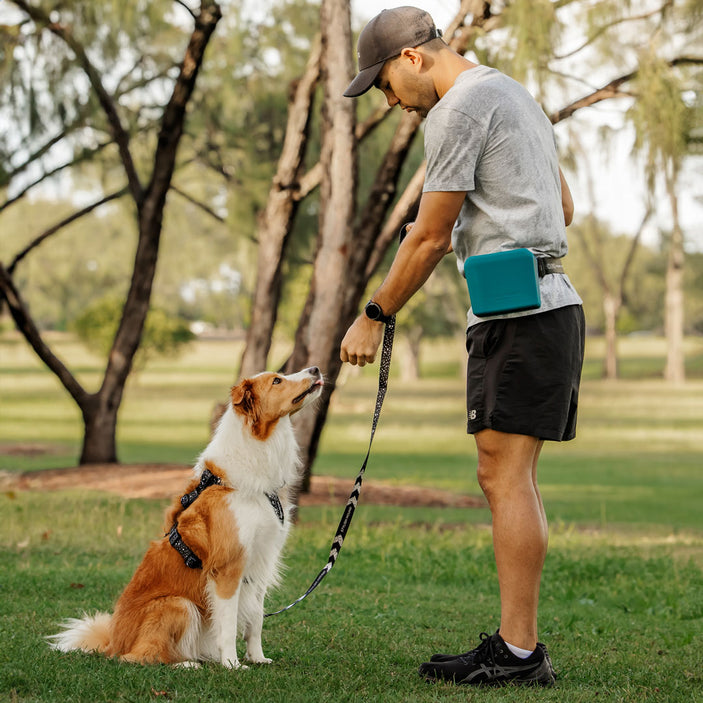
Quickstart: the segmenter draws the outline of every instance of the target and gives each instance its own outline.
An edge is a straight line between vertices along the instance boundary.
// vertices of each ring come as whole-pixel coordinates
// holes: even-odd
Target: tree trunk
[[[420,360],[421,342],[423,338],[423,330],[421,326],[417,325],[407,331],[404,341],[405,342],[401,359],[401,379],[404,381],[417,381],[420,377]]]
[[[259,243],[257,275],[252,307],[252,317],[247,333],[246,343],[239,370],[240,377],[247,377],[266,368],[280,298],[282,278],[281,268],[300,198],[300,186],[299,179],[307,147],[314,95],[320,72],[320,44],[318,40],[315,45],[308,61],[304,76],[298,83],[289,110],[284,144],[269,194],[265,210],[261,217],[257,238]]]
[[[322,79],[325,97],[322,109],[322,139],[320,160],[323,175],[320,187],[320,211],[318,241],[310,291],[311,304],[305,332],[293,353],[290,364],[296,368],[311,365],[319,366],[327,376],[326,394],[329,400],[339,370],[338,351],[341,341],[339,321],[343,316],[346,293],[344,282],[349,268],[353,245],[353,228],[357,174],[354,102],[342,95],[354,73],[351,52],[351,20],[349,3],[342,0],[323,0],[321,8],[322,48]],[[305,460],[310,451],[316,452],[317,438],[313,439],[317,422],[316,413],[303,413],[296,418],[296,431]],[[322,415],[326,413],[327,402],[324,402]]]
[[[150,303],[158,256],[166,198],[173,175],[178,147],[183,131],[187,105],[193,92],[208,42],[221,16],[220,8],[215,1],[202,5],[168,104],[164,111],[154,159],[152,175],[142,200],[137,202],[139,236],[131,284],[123,310],[123,314],[110,352],[104,378],[95,402],[84,416],[86,420],[86,434],[81,463],[117,462],[115,443],[117,415],[135,354],[139,347]]]
[[[80,464],[105,463],[117,463],[116,433],[117,419],[119,406],[111,403],[106,406],[104,399],[96,395],[91,397],[82,409],[84,425],[84,433],[82,449],[80,457]]]

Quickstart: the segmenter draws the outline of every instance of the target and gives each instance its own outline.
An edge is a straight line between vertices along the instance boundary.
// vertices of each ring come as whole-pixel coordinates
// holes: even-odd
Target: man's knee
[[[491,430],[485,430],[475,435],[478,452],[477,478],[482,491],[488,500],[508,494],[510,490],[519,488],[524,481],[533,482],[533,465],[539,455],[541,441],[527,436],[505,434]]]
[[[483,460],[479,459],[477,470],[477,477],[479,485],[484,495],[490,504],[505,491],[501,486],[501,475],[498,464],[490,460]]]
[[[504,453],[505,446],[501,440],[500,434],[492,430],[483,430],[475,435],[475,439],[478,453],[478,457],[477,476],[479,484],[484,493],[492,490],[500,475],[501,467],[505,460]]]
[[[489,502],[496,496],[500,494],[501,490],[500,484],[502,479],[501,464],[501,459],[499,453],[491,451],[480,450],[478,456],[477,477],[480,488]]]

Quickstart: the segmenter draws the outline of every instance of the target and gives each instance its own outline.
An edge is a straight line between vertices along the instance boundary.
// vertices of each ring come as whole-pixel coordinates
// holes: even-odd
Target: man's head
[[[431,16],[426,12],[414,7],[405,6],[392,9],[384,10],[373,18],[361,32],[358,43],[358,54],[359,72],[343,94],[347,97],[358,97],[367,91],[375,84],[386,62],[399,57],[405,48],[415,48],[442,36],[441,32],[436,28]]]

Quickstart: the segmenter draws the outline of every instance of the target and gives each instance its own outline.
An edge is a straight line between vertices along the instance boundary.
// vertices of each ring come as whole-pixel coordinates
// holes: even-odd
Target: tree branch
[[[197,20],[197,16],[189,6],[182,0],[174,0],[174,2],[184,8],[191,16],[194,20]]]
[[[123,188],[110,194],[91,204],[71,214],[46,230],[32,241],[28,246],[15,256],[13,260],[7,269],[8,275],[12,275],[18,263],[31,251],[37,247],[48,238],[71,223],[88,214],[98,207],[110,201],[121,197],[128,192],[128,186]]]
[[[175,162],[177,147],[183,132],[183,126],[185,118],[186,106],[192,94],[207,44],[221,16],[221,10],[216,1],[201,5],[200,13],[196,18],[195,27],[189,41],[171,97],[163,113],[151,180],[146,190],[151,194],[157,193],[157,199],[165,198],[169,188]]]
[[[623,17],[616,19],[611,22],[600,27],[579,47],[564,54],[554,56],[554,60],[562,60],[570,57],[580,52],[609,30],[620,24],[648,19],[656,15],[664,12],[673,5],[673,0],[667,0],[661,7],[646,13],[639,15],[627,17]]]
[[[82,410],[90,396],[59,358],[58,359],[44,341],[30,314],[26,304],[15,286],[11,276],[0,262],[0,292],[7,302],[10,312],[17,327],[38,356],[57,377]]]
[[[570,117],[578,110],[595,104],[604,100],[616,97],[623,97],[620,86],[631,80],[637,75],[637,71],[633,71],[609,82],[609,83],[578,100],[551,114],[549,118],[552,124],[556,124]]]
[[[171,185],[171,190],[173,191],[192,204],[221,223],[225,223],[227,221],[204,203],[198,200],[175,185]]]
[[[322,166],[320,162],[318,162],[302,176],[298,179],[297,189],[294,195],[294,200],[299,201],[303,199],[319,186],[322,176]]]
[[[585,107],[589,107],[604,100],[616,97],[624,97],[629,95],[620,89],[622,85],[633,80],[638,74],[638,69],[614,79],[600,88],[548,116],[552,124],[556,124],[572,116],[576,111]],[[703,65],[703,57],[687,56],[681,56],[670,60],[667,62],[670,67],[675,67],[681,65]]]
[[[361,141],[365,138],[379,125],[387,118],[391,110],[390,106],[386,104],[377,108],[362,122],[357,124],[355,130],[355,135],[357,140]]]
[[[57,167],[50,171],[46,172],[31,183],[26,186],[19,192],[0,205],[0,212],[21,199],[33,188],[45,180],[65,169],[76,165],[100,152],[106,147],[113,143],[112,141],[101,143],[99,146],[93,149],[86,149],[82,150],[78,157]]]
[[[12,2],[30,16],[35,23],[49,31],[64,41],[75,54],[93,89],[107,118],[112,136],[118,146],[121,160],[126,173],[132,197],[140,209],[144,193],[131,154],[129,146],[129,135],[122,125],[115,103],[104,87],[98,71],[88,58],[84,46],[78,41],[69,27],[58,22],[54,22],[42,9],[31,5],[25,0],[12,0]]]
[[[59,142],[79,126],[78,120],[75,124],[70,125],[59,134],[52,138],[30,155],[24,162],[7,173],[4,182],[8,182],[31,165],[35,161],[49,151],[55,144]]]
[[[86,119],[89,115],[87,103],[80,107],[75,120],[64,126],[63,131],[52,138],[28,156],[24,162],[5,175],[3,179],[3,183],[9,183],[15,176],[24,171],[33,163],[50,151],[52,147],[80,128],[86,126]],[[169,74],[167,69],[146,78],[142,78],[124,86],[122,85],[140,63],[141,58],[120,80],[114,94],[114,99],[117,100],[133,91],[147,86],[154,81],[161,80]],[[22,194],[39,183],[47,176],[54,175],[61,167],[38,179],[25,190]],[[113,139],[89,153],[95,154],[108,144],[113,143]],[[15,198],[0,207],[0,211],[17,199]],[[92,127],[95,131],[102,132],[100,128]],[[73,165],[73,161],[65,166]]]

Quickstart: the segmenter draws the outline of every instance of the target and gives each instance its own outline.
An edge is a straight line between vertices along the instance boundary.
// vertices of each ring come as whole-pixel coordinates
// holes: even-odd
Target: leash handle
[[[338,557],[358,503],[363,479],[369,458],[374,437],[387,389],[395,327],[395,314],[385,325],[382,351],[379,370],[379,378],[376,402],[372,423],[369,445],[366,456],[356,478],[354,486],[346,504],[332,543],[328,561],[312,582],[308,589],[297,599],[283,608],[274,612],[266,613],[263,617],[268,617],[282,613],[290,609],[309,595],[319,584],[334,566]]]

